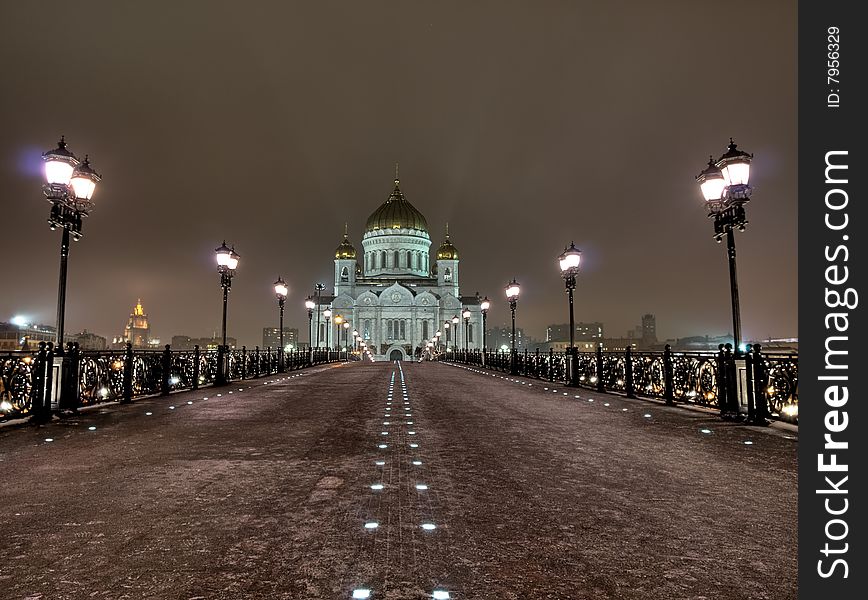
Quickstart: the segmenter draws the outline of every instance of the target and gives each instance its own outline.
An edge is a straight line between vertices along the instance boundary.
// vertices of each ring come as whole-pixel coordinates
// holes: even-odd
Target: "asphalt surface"
[[[788,599],[797,597],[797,433],[721,422],[712,414],[478,372],[462,367],[428,362],[342,365],[136,402],[125,406],[111,405],[38,428],[29,426],[0,430],[0,599],[348,599],[369,592],[372,599],[485,599]]]

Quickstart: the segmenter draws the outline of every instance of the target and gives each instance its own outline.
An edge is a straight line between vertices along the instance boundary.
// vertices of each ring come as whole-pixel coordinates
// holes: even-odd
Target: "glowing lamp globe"
[[[727,185],[747,185],[749,181],[750,169],[751,162],[753,155],[739,150],[731,138],[727,152],[718,159],[716,165],[721,171],[723,177]]]
[[[700,186],[703,196],[707,202],[716,202],[720,200],[727,185],[722,173],[715,163],[710,158],[707,168],[700,173],[696,178]]]
[[[76,167],[69,182],[73,190],[76,199],[85,200],[90,200],[95,190],[96,184],[101,180],[101,176],[92,169],[87,156],[86,156],[83,162]]]
[[[316,308],[316,304],[309,295],[305,301],[305,306],[308,310],[312,310]]]
[[[64,137],[61,137],[57,148],[44,153],[42,156],[44,163],[44,173],[47,184],[69,185],[75,169],[79,163],[78,159],[67,149]]]
[[[225,241],[215,250],[218,267],[229,268],[229,264],[231,259],[232,252],[230,248],[226,246]]]
[[[285,281],[280,276],[274,284],[274,291],[278,298],[286,298],[288,292],[288,288]]]
[[[506,287],[506,297],[511,300],[512,299],[517,299],[520,293],[520,286],[515,279]]]
[[[581,260],[581,251],[575,248],[574,244],[572,241],[570,245],[558,258],[560,268],[563,274],[568,275],[577,273]]]
[[[490,302],[486,296],[482,301],[480,305],[481,310],[484,312],[490,309]]]
[[[468,320],[469,319],[470,319],[472,314],[469,310],[465,310],[462,315],[464,319]]]

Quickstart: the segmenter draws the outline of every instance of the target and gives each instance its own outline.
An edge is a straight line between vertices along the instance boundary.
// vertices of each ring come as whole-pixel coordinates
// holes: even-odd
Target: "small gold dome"
[[[356,250],[349,240],[346,233],[342,241],[335,251],[335,259],[349,259],[353,260],[357,257]]]
[[[447,229],[446,237],[439,247],[436,255],[438,260],[458,260],[459,258],[457,248],[452,243],[449,238],[448,230]]]

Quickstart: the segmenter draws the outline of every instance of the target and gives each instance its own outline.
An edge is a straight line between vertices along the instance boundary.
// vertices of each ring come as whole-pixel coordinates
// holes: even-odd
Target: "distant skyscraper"
[[[656,317],[652,314],[646,314],[642,316],[641,328],[642,330],[642,340],[644,344],[652,344],[657,342],[656,327]]]
[[[261,348],[268,348],[277,349],[280,344],[280,332],[279,328],[271,327],[264,327],[262,334],[262,344]],[[291,346],[291,349],[298,349],[298,329],[284,327],[284,346]],[[341,339],[343,339],[343,332],[340,331]]]
[[[144,312],[141,300],[139,299],[131,314],[127,325],[124,331],[124,340],[130,342],[134,348],[145,348],[149,347],[151,341],[150,334],[150,329],[147,315]]]

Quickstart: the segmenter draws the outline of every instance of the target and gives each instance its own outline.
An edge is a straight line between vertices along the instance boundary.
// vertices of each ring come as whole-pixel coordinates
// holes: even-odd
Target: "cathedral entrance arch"
[[[403,349],[398,347],[394,347],[388,351],[388,355],[389,361],[393,361],[398,360],[405,361],[406,359]]]

